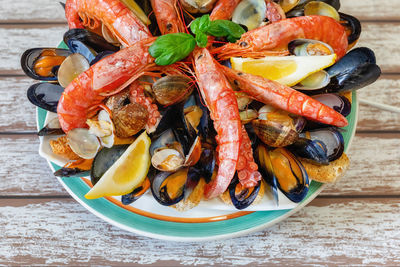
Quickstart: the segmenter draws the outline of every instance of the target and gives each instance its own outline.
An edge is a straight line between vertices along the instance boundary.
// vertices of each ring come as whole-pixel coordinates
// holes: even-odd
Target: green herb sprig
[[[155,58],[155,63],[158,65],[169,65],[185,58],[193,51],[196,45],[203,48],[207,46],[208,42],[208,36],[221,37],[226,37],[229,42],[236,42],[245,31],[240,25],[228,20],[219,20],[211,21],[208,14],[193,20],[190,26],[191,32],[196,36],[186,33],[176,33],[163,35],[157,38],[157,40],[150,46],[149,51],[150,55]]]

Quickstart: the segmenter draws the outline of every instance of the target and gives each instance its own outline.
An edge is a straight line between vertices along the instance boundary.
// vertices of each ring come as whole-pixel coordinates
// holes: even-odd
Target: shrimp
[[[258,165],[254,161],[252,148],[250,139],[244,126],[242,124],[242,131],[241,129],[242,139],[240,145],[240,153],[236,169],[238,173],[238,177],[240,182],[244,187],[249,188],[256,186],[259,180],[261,180],[262,176],[258,171]]]
[[[221,47],[213,49],[212,53],[216,55],[221,59],[225,59],[233,56],[252,57],[256,58],[263,57],[272,53],[279,54],[287,54],[287,46],[290,41],[301,38],[312,39],[318,40],[329,44],[337,55],[337,60],[345,55],[348,47],[348,42],[345,29],[342,25],[332,18],[324,16],[312,15],[314,16],[304,16],[286,19],[275,22],[255,29],[243,34],[240,40],[235,43],[229,43]]]
[[[227,20],[231,19],[233,12],[237,6],[241,1],[242,0],[218,0],[210,16],[210,20]]]
[[[152,36],[146,25],[127,7],[120,0],[66,0],[65,12],[69,27],[70,28],[84,28],[84,26],[94,29],[98,27],[103,23],[118,40],[125,47],[129,46],[140,40],[150,38]]]
[[[179,13],[178,6],[178,0],[151,0],[151,4],[155,15],[157,20],[158,25],[162,35],[167,34],[173,33],[184,32],[185,30],[185,26],[183,21]]]
[[[218,135],[216,138],[218,145],[218,156],[219,166],[216,178],[206,185],[204,194],[207,199],[213,198],[223,193],[229,185],[235,173],[237,163],[239,154],[239,149],[241,138],[241,124],[236,97],[229,83],[222,72],[219,63],[215,61],[209,52],[206,48],[201,49],[199,48],[193,52],[194,60],[194,66],[197,79],[201,94],[210,112],[210,116],[214,122],[214,127]]]
[[[244,73],[222,66],[225,76],[241,90],[257,101],[276,107],[297,115],[303,116],[307,118],[322,123],[342,127],[346,126],[348,123],[346,118],[331,108],[308,96],[289,87],[274,81],[269,80],[260,76]]]
[[[150,38],[136,43],[129,47],[121,50],[103,59],[92,66],[72,81],[65,89],[58,103],[57,109],[60,125],[65,133],[75,128],[87,128],[86,120],[99,108],[105,98],[122,90],[129,84],[140,76],[156,67],[154,63],[154,58],[150,56],[148,50],[150,45],[154,42],[155,38]]]

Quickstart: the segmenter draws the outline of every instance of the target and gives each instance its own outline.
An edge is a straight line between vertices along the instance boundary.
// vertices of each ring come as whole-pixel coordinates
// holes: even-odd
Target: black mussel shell
[[[208,108],[204,105],[199,95],[195,93],[196,102],[197,104],[201,109],[203,113],[198,126],[199,133],[201,137],[203,142],[207,142],[211,144],[215,144],[215,138],[217,134],[213,125]]]
[[[322,141],[318,140],[311,140],[304,138],[299,138],[295,143],[289,146],[288,147],[289,150],[297,156],[301,158],[305,159],[317,164],[324,165],[328,165],[329,163],[326,146]]]
[[[336,9],[337,10],[341,9],[340,8],[340,0],[301,0],[297,6],[293,9],[286,13],[286,17],[291,18],[289,17],[293,17],[304,16],[304,9],[305,5],[312,1],[316,1],[323,2],[330,5]]]
[[[325,144],[328,158],[329,162],[333,161],[341,157],[344,151],[344,140],[343,136],[339,130],[333,127],[329,127],[331,128],[326,128],[308,131],[299,135],[302,137],[308,138],[312,140],[318,140]]]
[[[120,50],[119,47],[117,47],[109,43],[101,36],[89,31],[85,29],[69,29],[64,35],[63,39],[66,44],[71,40],[78,40],[80,41],[98,53],[105,51],[111,51],[116,52]]]
[[[350,15],[339,12],[341,23],[345,28],[350,30],[350,34],[348,37],[348,43],[351,48],[359,38],[362,30],[362,27],[360,21],[356,18]]]
[[[46,81],[57,81],[57,76],[55,72],[59,65],[52,66],[51,75],[47,76],[42,76],[36,73],[34,66],[38,59],[41,59],[42,53],[47,51],[54,52],[58,56],[64,57],[68,57],[71,53],[68,49],[50,48],[32,48],[34,49],[29,49],[22,54],[21,59],[21,67],[25,74],[30,77],[37,80]],[[51,57],[50,55],[46,57]]]
[[[148,178],[146,178],[144,182],[139,186],[132,191],[132,192],[121,196],[121,200],[122,204],[127,205],[131,204],[132,203],[138,199],[145,193],[146,193],[150,186],[150,182]]]
[[[88,61],[90,64],[96,57],[96,53],[92,50],[86,44],[79,40],[71,39],[66,43],[72,53],[78,53],[84,56]]]
[[[254,158],[259,167],[259,172],[261,173],[264,180],[269,186],[270,184],[272,194],[275,202],[277,206],[279,204],[278,189],[278,185],[276,177],[273,171],[271,159],[269,155],[268,149],[265,145],[260,142],[260,143],[254,151]]]
[[[160,135],[154,138],[150,138],[153,140],[150,146],[149,151],[151,156],[153,156],[156,149],[164,147],[173,143],[176,141],[175,137],[171,129],[166,129],[168,130],[163,131]]]
[[[121,156],[126,150],[129,146],[130,145],[115,145],[114,147],[108,148],[105,147],[98,152],[95,157],[93,161],[91,170],[90,175],[91,181],[93,186],[97,183],[104,174]]]
[[[370,49],[366,47],[360,47],[354,49],[350,51],[342,58],[332,66],[326,70],[332,78],[333,77],[339,75],[344,72],[349,72],[349,70],[354,69],[360,66],[360,65],[364,65],[368,63],[376,64],[376,58],[374,52]]]
[[[64,133],[64,131],[60,128],[51,128],[45,127],[41,129],[37,134],[38,136],[42,136],[57,135],[63,135]]]
[[[346,117],[347,116],[351,113],[351,104],[349,100],[344,96],[336,94],[319,94],[321,95],[316,95],[311,98],[313,98],[326,105],[330,107],[339,113]]]
[[[110,55],[114,54],[116,52],[110,51],[104,51],[97,54],[97,56],[89,63],[92,65],[96,64],[97,62],[101,60]]]
[[[187,178],[188,170],[186,167],[185,169],[181,169],[174,173],[168,172],[159,172],[151,181],[151,190],[154,198],[162,205],[166,206],[170,206],[175,204],[181,201],[184,197],[185,186]],[[170,191],[176,189],[175,193]]]
[[[55,176],[62,177],[80,177],[89,175],[89,172],[85,170],[82,170],[78,168],[68,168],[62,167],[64,168],[61,168],[55,172],[54,173]]]
[[[210,183],[215,168],[216,162],[215,148],[211,146],[207,147],[203,147],[202,149],[202,153],[199,160],[196,164],[196,165],[190,168],[190,169],[194,169],[205,179],[206,183]]]
[[[191,194],[198,184],[201,178],[201,173],[199,169],[193,167],[193,166],[188,168],[187,179],[185,184],[184,195],[184,199],[187,199]]]
[[[246,188],[242,187],[236,174],[235,176],[232,180],[228,188],[230,197],[233,205],[238,209],[241,210],[246,208],[252,204],[256,198],[260,190],[261,182],[260,180],[257,184],[257,185],[252,188]]]
[[[30,102],[36,106],[49,111],[56,113],[57,109],[58,102],[64,90],[64,88],[57,84],[47,83],[38,83],[29,87],[27,91],[27,96]]]

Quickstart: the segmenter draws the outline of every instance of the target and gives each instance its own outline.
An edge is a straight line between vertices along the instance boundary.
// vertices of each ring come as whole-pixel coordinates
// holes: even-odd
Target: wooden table
[[[360,105],[357,133],[350,152],[351,168],[338,184],[330,186],[304,209],[288,219],[268,229],[251,235],[224,241],[185,244],[155,240],[131,234],[112,226],[93,215],[71,198],[54,177],[47,164],[38,154],[38,139],[36,135],[35,110],[26,98],[26,90],[34,81],[24,76],[20,68],[19,59],[22,52],[31,47],[56,46],[67,28],[62,8],[55,0],[1,0],[0,7],[0,114],[0,157],[1,161],[0,206],[0,264],[15,265],[19,264],[122,265],[136,265],[143,264],[156,266],[195,265],[292,265],[297,264],[340,265],[400,265],[400,115]],[[378,82],[360,91],[358,97],[400,107],[400,29],[399,0],[342,0],[342,11],[357,16],[362,20],[363,32],[359,45],[373,48],[384,73]]]

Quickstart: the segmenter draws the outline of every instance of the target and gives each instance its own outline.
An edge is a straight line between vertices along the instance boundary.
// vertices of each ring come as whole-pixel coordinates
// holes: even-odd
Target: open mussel
[[[121,196],[121,200],[122,204],[127,205],[131,204],[132,203],[138,199],[144,194],[145,194],[150,187],[150,182],[149,178],[146,178],[143,183],[136,188],[130,193]]]
[[[258,27],[259,27],[265,18],[266,12],[266,4],[264,0],[242,0],[237,6],[232,15],[232,21],[238,24],[245,25],[249,31]]]
[[[325,94],[315,95],[311,98],[313,98],[326,105],[333,109],[339,113],[346,117],[350,114],[351,110],[351,104],[349,100],[344,96],[336,94],[332,94],[328,93],[330,94]]]
[[[285,111],[276,109],[266,105],[258,111],[259,115],[259,119],[254,120],[251,122],[255,133],[262,142],[270,146],[275,147],[283,147],[292,144],[298,137],[298,133],[304,128],[305,124],[305,119],[297,116],[293,116]]]
[[[183,168],[174,173],[168,172],[160,172],[152,179],[151,184],[151,190],[154,197],[160,204],[167,206],[173,205],[181,201],[184,197],[184,190],[187,178],[188,172],[188,168]]]
[[[57,81],[57,69],[65,59],[67,57],[72,53],[68,50],[64,49],[52,48],[34,48],[28,50],[24,52],[21,58],[21,67],[25,74],[30,77],[37,80],[46,81]]]
[[[229,193],[232,203],[235,207],[236,208],[240,210],[244,209],[251,205],[255,200],[260,192],[261,185],[262,181],[258,181],[257,185],[251,188],[246,188],[242,186],[236,174],[235,176],[228,187]]]
[[[318,56],[334,54],[334,52],[333,48],[329,45],[323,42],[317,40],[305,39],[296,39],[288,43],[288,49],[291,54],[297,56]]]
[[[51,120],[38,132],[38,136],[58,135],[60,135],[64,134],[63,130],[61,128],[58,117],[56,117]]]
[[[330,127],[331,128],[326,128],[314,130],[307,131],[300,134],[300,137],[306,138],[312,140],[316,140],[321,141],[325,145],[329,162],[333,161],[341,157],[344,151],[344,140],[343,136],[340,131],[336,128]]]
[[[322,141],[318,140],[312,140],[304,138],[299,138],[295,143],[289,146],[288,145],[288,149],[300,158],[302,158],[317,164],[324,165],[328,165],[329,163],[326,146]]]
[[[341,24],[346,28],[348,39],[349,49],[353,47],[355,45],[359,38],[361,33],[362,27],[360,21],[356,18],[350,15],[342,13],[339,12]]]
[[[264,145],[260,144],[256,150],[255,157],[259,164],[259,169],[267,183],[271,185],[272,189],[274,189],[275,184],[286,197],[292,201],[297,203],[303,200],[308,193],[309,183],[308,176],[302,164],[294,155],[284,148],[278,148],[271,150]],[[276,199],[276,193],[274,193]]]
[[[57,109],[58,102],[64,90],[64,88],[59,85],[51,83],[38,83],[29,87],[27,91],[27,96],[30,102],[34,105],[43,109],[56,113]]]

